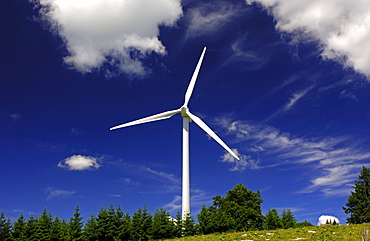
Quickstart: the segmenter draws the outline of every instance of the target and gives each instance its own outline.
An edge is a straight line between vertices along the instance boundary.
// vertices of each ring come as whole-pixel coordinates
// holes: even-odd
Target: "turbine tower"
[[[209,128],[201,119],[190,112],[188,106],[189,101],[192,94],[199,71],[206,51],[206,47],[204,47],[203,51],[194,72],[187,90],[185,96],[184,104],[178,109],[168,111],[164,112],[140,119],[126,123],[110,128],[110,130],[126,127],[130,126],[154,121],[167,119],[171,117],[176,114],[181,113],[183,120],[183,128],[182,133],[183,137],[182,150],[183,151],[182,158],[182,214],[184,219],[187,213],[190,213],[190,182],[189,159],[189,123],[193,121],[225,149],[234,157],[239,160],[238,156]]]

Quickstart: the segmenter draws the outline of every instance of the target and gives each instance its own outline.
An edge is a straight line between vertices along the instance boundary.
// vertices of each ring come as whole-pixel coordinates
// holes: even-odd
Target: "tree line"
[[[295,227],[297,223],[291,211],[286,208],[280,217],[275,209],[269,209],[266,216],[262,215],[261,205],[263,201],[259,191],[254,192],[249,189],[239,182],[233,189],[228,191],[225,197],[215,196],[211,206],[207,207],[203,204],[200,212],[197,216],[198,223],[195,222],[193,217],[188,213],[184,219],[179,210],[173,219],[168,212],[165,208],[158,208],[153,214],[149,213],[146,206],[140,208],[131,215],[122,211],[120,206],[116,207],[112,204],[107,208],[101,207],[97,215],[91,215],[84,224],[78,205],[73,215],[68,221],[55,217],[45,208],[39,217],[30,216],[27,220],[22,213],[17,220],[12,223],[9,218],[6,218],[4,212],[0,212],[0,240],[8,241],[61,241],[65,240],[102,241],[162,239],[229,231],[242,231],[266,229],[287,228]]]
[[[253,192],[239,182],[233,189],[228,191],[224,198],[218,195],[212,198],[212,205],[208,207],[203,204],[200,212],[197,216],[197,224],[189,213],[183,219],[179,210],[175,218],[171,218],[168,211],[162,207],[158,209],[151,215],[145,206],[134,212],[132,216],[128,213],[123,212],[119,205],[116,209],[112,203],[108,208],[101,207],[97,215],[91,215],[84,223],[80,213],[79,206],[76,206],[74,215],[68,221],[54,217],[45,208],[39,217],[30,216],[27,220],[22,213],[12,224],[10,219],[5,217],[4,211],[0,212],[0,240],[9,241],[61,241],[65,240],[98,241],[141,240],[172,238],[200,234],[208,234],[218,232],[259,230],[263,229],[268,230],[306,226],[313,225],[308,222],[297,223],[295,218],[290,209],[284,209],[280,216],[276,209],[268,209],[266,216],[262,215],[261,205],[263,201],[259,191]],[[353,224],[358,224],[370,222],[370,169],[363,166],[361,171],[346,204],[347,207],[343,207],[344,212],[350,215],[346,223]]]

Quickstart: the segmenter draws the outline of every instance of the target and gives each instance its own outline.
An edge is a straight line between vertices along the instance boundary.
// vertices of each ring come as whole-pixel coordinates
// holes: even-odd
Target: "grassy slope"
[[[188,237],[173,239],[171,239],[172,241],[177,240],[181,241],[190,240],[207,240],[211,241],[232,240],[255,240],[253,241],[262,240],[321,240],[321,241],[325,240],[329,241],[340,240],[362,240],[362,231],[365,226],[369,231],[370,227],[370,223],[365,224],[357,225],[347,225],[325,226],[320,227],[316,226],[302,228],[274,230],[272,231],[255,231],[245,232],[227,233],[221,234],[201,235],[193,237]]]

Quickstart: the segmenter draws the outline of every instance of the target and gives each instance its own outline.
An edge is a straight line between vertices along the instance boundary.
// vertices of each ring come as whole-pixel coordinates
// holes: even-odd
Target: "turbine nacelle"
[[[181,116],[184,118],[184,117],[188,117],[191,121],[191,119],[188,114],[189,112],[189,108],[186,106],[182,106],[180,109]]]

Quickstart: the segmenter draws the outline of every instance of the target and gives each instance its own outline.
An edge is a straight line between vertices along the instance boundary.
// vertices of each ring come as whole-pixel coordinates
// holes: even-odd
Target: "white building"
[[[325,215],[323,215],[319,217],[318,226],[322,226],[328,224],[334,224],[334,223],[339,225],[340,224],[339,219],[333,216]]]

